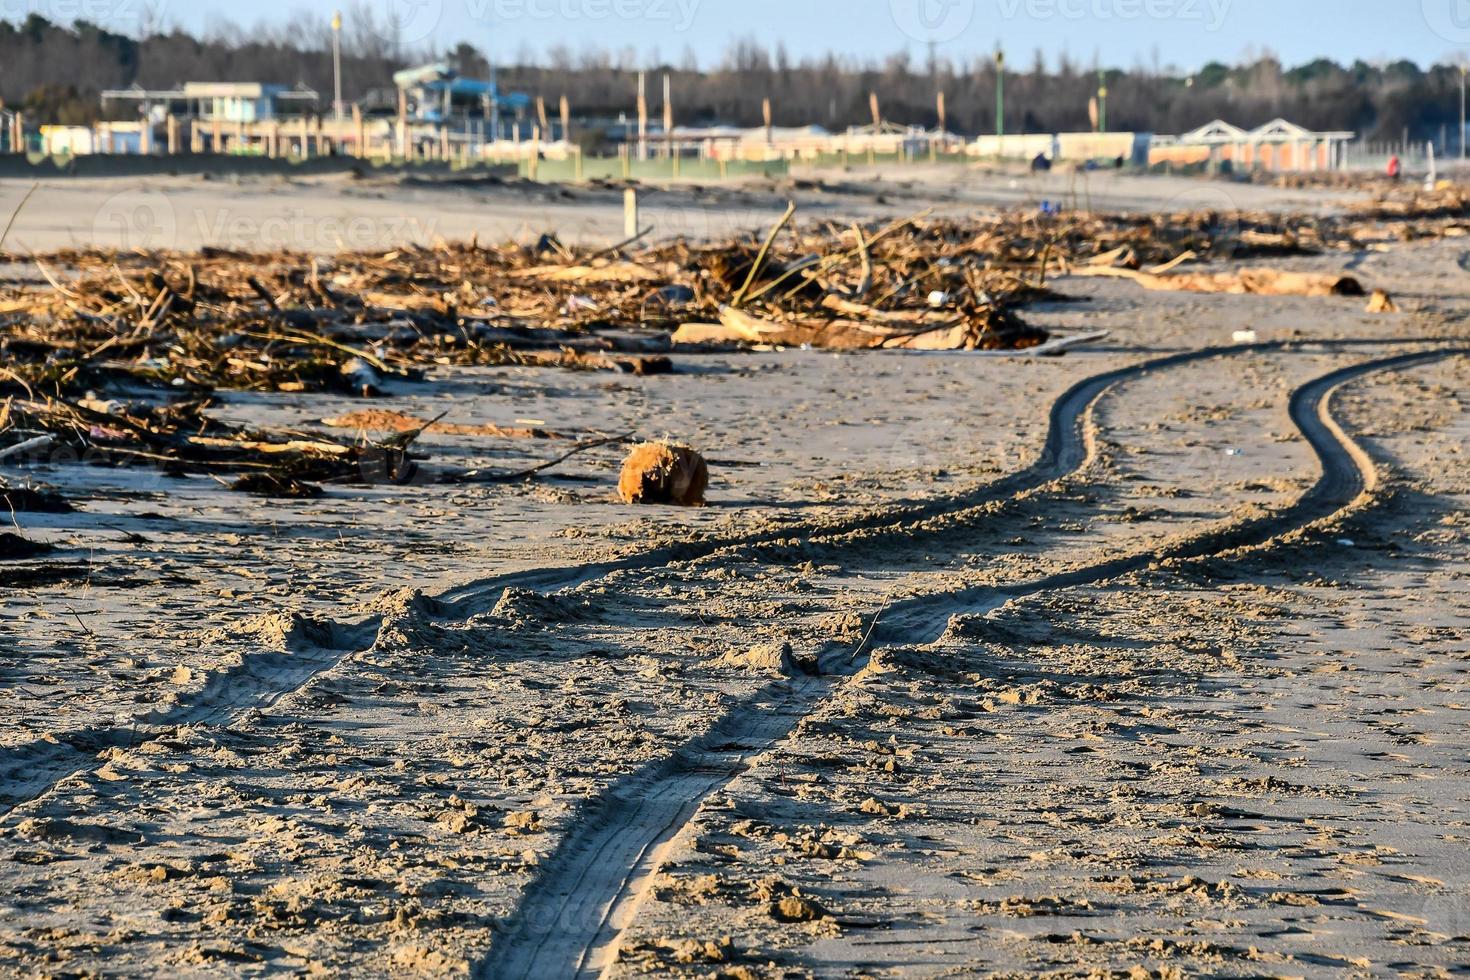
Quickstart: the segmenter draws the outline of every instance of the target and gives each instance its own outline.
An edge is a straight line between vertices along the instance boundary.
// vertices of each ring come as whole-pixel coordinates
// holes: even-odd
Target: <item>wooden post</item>
[[[937,161],[939,149],[938,142],[946,139],[947,127],[946,96],[942,90],[937,95],[937,109],[938,121],[937,132],[930,144],[931,152],[931,161]]]
[[[647,141],[648,107],[646,92],[646,72],[640,72],[638,78],[637,112],[638,118],[638,153],[639,159],[646,159],[647,153]]]
[[[569,100],[564,93],[560,99],[560,117],[562,129],[562,140],[571,143],[571,121]]]
[[[282,127],[279,121],[273,121],[267,137],[267,149],[268,153],[271,158],[279,158],[282,154]]]
[[[532,181],[538,180],[540,152],[541,130],[540,125],[533,127],[529,161],[529,176]]]
[[[352,108],[352,116],[355,134],[354,149],[354,156],[361,158],[367,156],[365,125],[360,105],[354,104]]]
[[[671,97],[671,80],[669,75],[665,74],[663,78],[664,97],[663,114],[663,122],[665,134],[666,149],[671,158],[674,154],[674,115]],[[677,163],[674,168],[677,177]]]
[[[547,134],[548,138],[551,136],[551,129],[548,120],[544,98],[538,95],[536,98],[536,109],[538,122],[543,133]]]
[[[153,151],[153,137],[151,120],[145,118],[140,124],[140,138],[139,143],[140,149],[140,153],[144,155],[151,155]]]
[[[178,121],[175,115],[171,113],[166,116],[166,142],[167,154],[171,156],[179,154],[180,137]]]
[[[879,99],[876,91],[870,91],[869,103],[873,129],[873,135],[876,137],[881,130],[881,108]]]
[[[190,134],[190,153],[200,156],[203,152],[203,133],[200,125],[197,120],[191,120],[189,124]]]
[[[767,97],[763,99],[762,109],[765,131],[766,143],[768,147],[772,146],[774,142],[773,135],[773,116],[771,99]]]
[[[315,145],[316,155],[326,155],[326,151],[324,143],[324,129],[323,118],[319,115],[314,116]]]
[[[581,182],[584,178],[583,152],[580,146],[573,146],[572,149],[574,160],[574,166],[575,170],[574,175],[576,181]]]
[[[624,195],[624,239],[631,239],[639,234],[639,209],[637,191],[633,188],[626,188]]]
[[[303,115],[298,122],[298,136],[300,147],[298,159],[305,160],[310,156],[308,144],[309,133],[308,126],[308,119]]]
[[[400,158],[408,159],[407,105],[407,97],[405,89],[399,87],[398,92],[397,123],[397,138],[398,146],[397,153]]]

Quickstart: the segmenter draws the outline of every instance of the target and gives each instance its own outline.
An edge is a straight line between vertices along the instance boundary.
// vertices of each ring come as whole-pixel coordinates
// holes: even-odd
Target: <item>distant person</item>
[[[1401,176],[1401,164],[1399,155],[1395,154],[1390,156],[1387,166],[1387,175],[1394,180],[1399,180]]]
[[[1038,153],[1035,158],[1031,161],[1031,172],[1049,172],[1052,166],[1051,162],[1044,153]]]

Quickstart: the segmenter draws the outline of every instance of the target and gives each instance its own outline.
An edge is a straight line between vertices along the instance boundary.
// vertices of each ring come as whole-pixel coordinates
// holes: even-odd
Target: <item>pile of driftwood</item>
[[[285,494],[310,492],[311,480],[404,479],[413,473],[409,447],[432,420],[399,420],[380,440],[321,431],[262,430],[226,422],[214,410],[222,391],[335,392],[370,398],[421,378],[425,370],[460,365],[532,365],[656,375],[673,369],[670,353],[714,345],[1008,350],[1035,347],[1048,339],[1018,313],[1060,274],[1124,274],[1156,288],[1175,288],[1191,263],[1357,248],[1399,222],[1429,222],[1448,235],[1468,208],[1457,190],[1332,219],[1205,211],[1135,216],[1014,212],[959,221],[920,215],[878,226],[793,222],[793,207],[766,232],[715,243],[626,244],[602,251],[569,249],[550,236],[531,246],[457,243],[320,257],[298,253],[250,254],[210,248],[197,253],[65,251],[34,260],[37,278],[0,287],[0,459],[64,453],[80,460],[220,475],[242,489]],[[1186,273],[1194,288],[1231,289],[1214,269]],[[1306,283],[1303,292],[1343,292]]]

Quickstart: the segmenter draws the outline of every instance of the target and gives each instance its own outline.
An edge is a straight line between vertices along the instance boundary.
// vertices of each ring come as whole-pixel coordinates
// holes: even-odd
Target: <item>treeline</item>
[[[639,70],[648,70],[651,115],[661,118],[662,75],[670,74],[678,122],[760,125],[763,99],[772,98],[776,125],[819,124],[835,130],[870,121],[869,92],[877,92],[885,120],[931,126],[937,122],[936,92],[946,93],[948,127],[965,135],[995,131],[996,62],[989,54],[962,61],[916,59],[901,53],[877,62],[839,56],[797,60],[749,41],[736,42],[716,66],[701,68],[690,54],[670,65],[626,51],[573,53],[556,47],[538,57],[526,51],[497,73],[503,89],[545,96],[551,106],[565,94],[578,117],[613,117],[634,111]],[[253,80],[310,86],[329,104],[332,90],[331,31],[326,20],[305,15],[267,28],[218,27],[204,37],[162,28],[144,29],[134,38],[82,22],[64,27],[33,14],[20,25],[0,20],[0,98],[42,122],[80,123],[137,110],[126,106],[101,107],[97,94],[105,88],[168,88],[189,80]],[[1158,68],[1107,69],[1103,75],[1109,129],[1181,133],[1219,116],[1248,128],[1281,116],[1317,130],[1351,130],[1371,139],[1439,139],[1442,128],[1458,129],[1461,74],[1457,66],[1422,68],[1410,61],[1343,66],[1323,59],[1289,70],[1270,55],[1238,68],[1212,63],[1190,77]],[[1027,65],[1013,58],[1004,66],[1007,132],[1073,131],[1090,129],[1088,103],[1099,87],[1099,71],[1063,57],[1049,61],[1038,51]],[[357,101],[390,88],[393,70],[430,59],[448,59],[470,75],[483,76],[491,70],[484,55],[468,43],[448,49],[408,48],[396,42],[397,26],[380,18],[363,2],[345,18],[343,49],[344,98]]]

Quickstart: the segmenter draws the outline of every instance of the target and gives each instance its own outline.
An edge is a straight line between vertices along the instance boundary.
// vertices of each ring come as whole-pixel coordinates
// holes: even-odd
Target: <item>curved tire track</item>
[[[761,546],[797,536],[838,535],[879,527],[902,527],[962,508],[1005,499],[1071,473],[1084,464],[1090,453],[1083,425],[1094,403],[1112,386],[1160,370],[1204,359],[1289,346],[1287,341],[1208,348],[1176,354],[1105,372],[1074,384],[1052,404],[1043,452],[1031,466],[979,487],[906,506],[886,507],[839,520],[809,521],[743,535],[658,547],[620,559],[532,570],[491,577],[451,589],[434,599],[439,618],[461,620],[490,609],[509,587],[549,591],[573,587],[618,571],[644,571],[707,556],[727,548]],[[153,710],[116,723],[45,735],[0,752],[0,817],[43,794],[61,780],[92,763],[98,753],[110,747],[131,747],[157,736],[144,730],[163,726],[230,723],[251,709],[265,708],[370,645],[383,622],[377,617],[333,629],[338,640],[329,649],[308,645],[245,656],[240,664],[211,673],[202,690],[162,711]]]
[[[596,800],[546,863],[542,877],[532,885],[512,923],[475,975],[482,978],[594,977],[611,967],[621,932],[631,923],[670,845],[689,824],[705,798],[738,776],[754,757],[783,739],[823,696],[863,666],[857,657],[830,650],[823,661],[823,676],[773,682],[733,707],[709,732],[686,743],[671,756],[621,780]],[[1442,348],[1368,361],[1331,372],[1296,389],[1288,413],[1313,449],[1321,467],[1320,479],[1294,503],[1274,514],[1195,536],[1159,550],[1130,555],[1010,587],[969,588],[911,599],[890,606],[878,638],[910,644],[938,637],[954,613],[994,608],[1014,598],[1100,581],[1145,568],[1161,559],[1187,560],[1218,555],[1237,548],[1257,547],[1346,509],[1376,484],[1377,474],[1369,455],[1330,416],[1330,397],[1341,385],[1368,374],[1411,366],[1470,350]],[[1047,455],[1063,467],[1080,467],[1078,428],[1088,405],[1127,372],[1111,372],[1077,386],[1054,405]],[[1182,354],[1163,363],[1176,364],[1192,358]]]
[[[438,618],[460,620],[489,609],[511,586],[549,591],[573,587],[620,570],[641,571],[708,556],[728,548],[757,547],[796,537],[838,536],[878,528],[902,529],[944,514],[1009,498],[1075,472],[1092,454],[1085,423],[1096,402],[1114,386],[1162,370],[1202,360],[1245,353],[1284,350],[1305,345],[1348,347],[1366,344],[1433,343],[1441,338],[1411,340],[1277,341],[1203,348],[1166,356],[1105,372],[1077,382],[1051,405],[1046,441],[1038,458],[1028,467],[976,488],[930,498],[922,503],[874,508],[860,515],[825,521],[809,521],[744,535],[657,547],[622,559],[525,571],[486,578],[442,593],[435,601]],[[63,779],[93,763],[98,753],[112,746],[128,748],[157,737],[160,729],[185,724],[230,724],[250,710],[268,707],[369,646],[383,623],[379,616],[333,627],[334,641],[328,646],[305,644],[278,651],[247,654],[239,664],[211,673],[202,688],[162,710],[152,710],[126,720],[45,735],[0,751],[0,817],[47,792]]]

